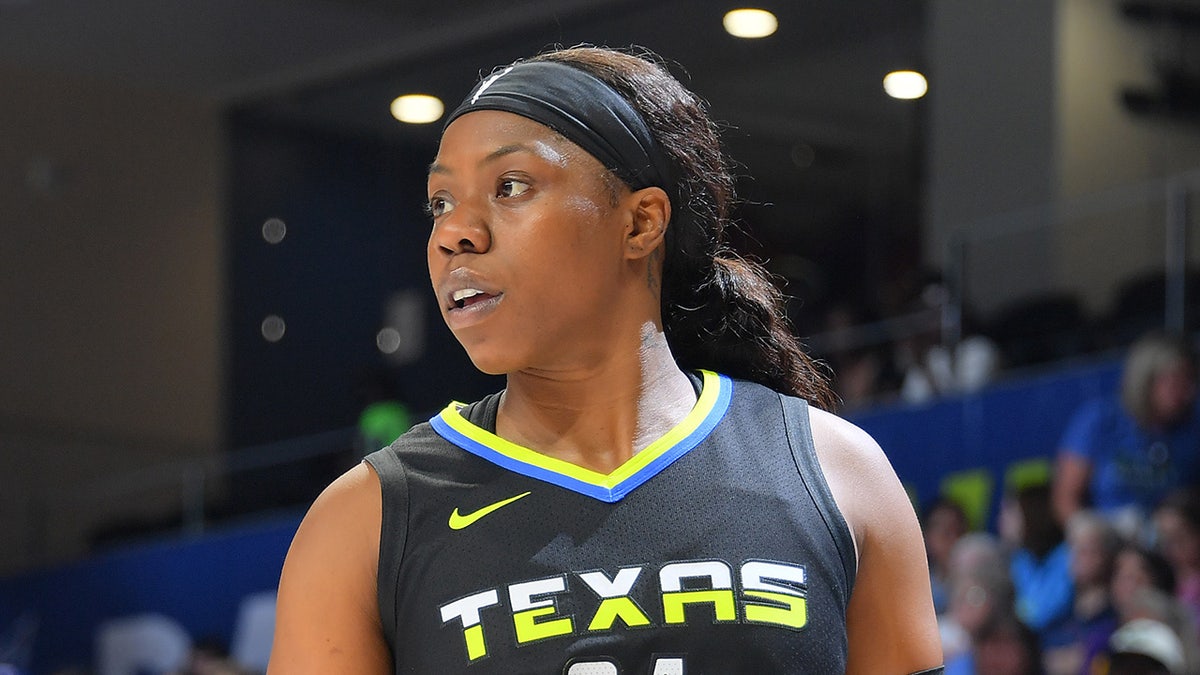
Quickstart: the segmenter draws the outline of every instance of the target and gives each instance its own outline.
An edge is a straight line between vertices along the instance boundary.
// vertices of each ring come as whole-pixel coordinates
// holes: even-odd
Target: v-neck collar
[[[514,472],[610,503],[617,502],[634,489],[662,471],[705,439],[723,417],[729,406],[732,394],[733,382],[727,376],[701,370],[701,390],[695,405],[688,415],[672,429],[608,474],[600,473],[535,451],[506,440],[466,419],[461,413],[464,404],[453,402],[429,421],[433,429],[447,441],[481,458]]]

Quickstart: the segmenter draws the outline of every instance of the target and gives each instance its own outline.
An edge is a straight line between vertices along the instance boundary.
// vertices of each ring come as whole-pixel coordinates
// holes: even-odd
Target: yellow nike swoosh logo
[[[449,518],[449,527],[454,530],[460,530],[466,528],[485,516],[532,493],[526,492],[491,504],[467,514],[460,514],[456,506]]]

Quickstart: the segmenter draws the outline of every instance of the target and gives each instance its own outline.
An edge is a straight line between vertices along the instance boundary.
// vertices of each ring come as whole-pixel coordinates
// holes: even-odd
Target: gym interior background
[[[660,54],[712,107],[742,177],[739,243],[786,281],[794,323],[816,348],[829,344],[831,310],[863,307],[849,334],[862,345],[895,339],[930,309],[947,340],[977,331],[996,339],[1010,366],[996,386],[1016,386],[1071,367],[1108,383],[1107,360],[1144,326],[1195,328],[1193,269],[1200,250],[1194,231],[1200,166],[1200,8],[1185,0],[820,0],[772,3],[780,29],[762,41],[734,38],[720,28],[727,3],[708,0],[451,1],[418,7],[381,0],[0,1],[0,306],[0,574],[13,580],[149,541],[190,541],[273,516],[292,517],[355,452],[354,428],[367,391],[382,382],[420,419],[453,398],[468,400],[498,385],[475,372],[438,319],[424,272],[424,177],[441,125],[403,125],[389,115],[388,103],[402,93],[432,93],[453,105],[487,68],[560,44],[643,45]],[[930,93],[918,100],[895,100],[882,91],[883,74],[907,68],[926,74]],[[861,417],[947,404],[894,401],[857,410]],[[944,295],[918,312],[912,302],[933,279]]]

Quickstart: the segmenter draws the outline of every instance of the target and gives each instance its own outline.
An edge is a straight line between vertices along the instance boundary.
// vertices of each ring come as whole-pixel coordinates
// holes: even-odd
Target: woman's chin
[[[477,370],[488,375],[504,375],[518,369],[510,354],[500,353],[496,350],[480,346],[470,347],[464,346],[470,359]]]

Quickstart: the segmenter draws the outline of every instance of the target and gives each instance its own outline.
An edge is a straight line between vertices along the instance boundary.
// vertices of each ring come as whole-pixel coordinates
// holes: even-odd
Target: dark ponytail
[[[677,362],[684,369],[706,368],[761,383],[783,393],[799,396],[827,411],[838,404],[827,377],[804,351],[787,320],[782,294],[761,266],[738,256],[726,244],[725,233],[735,196],[734,181],[722,153],[716,128],[700,101],[666,70],[651,54],[637,55],[601,48],[579,47],[541,54],[533,60],[550,60],[578,67],[600,78],[627,99],[643,117],[674,170],[673,215],[668,227],[661,299],[665,334]]]

